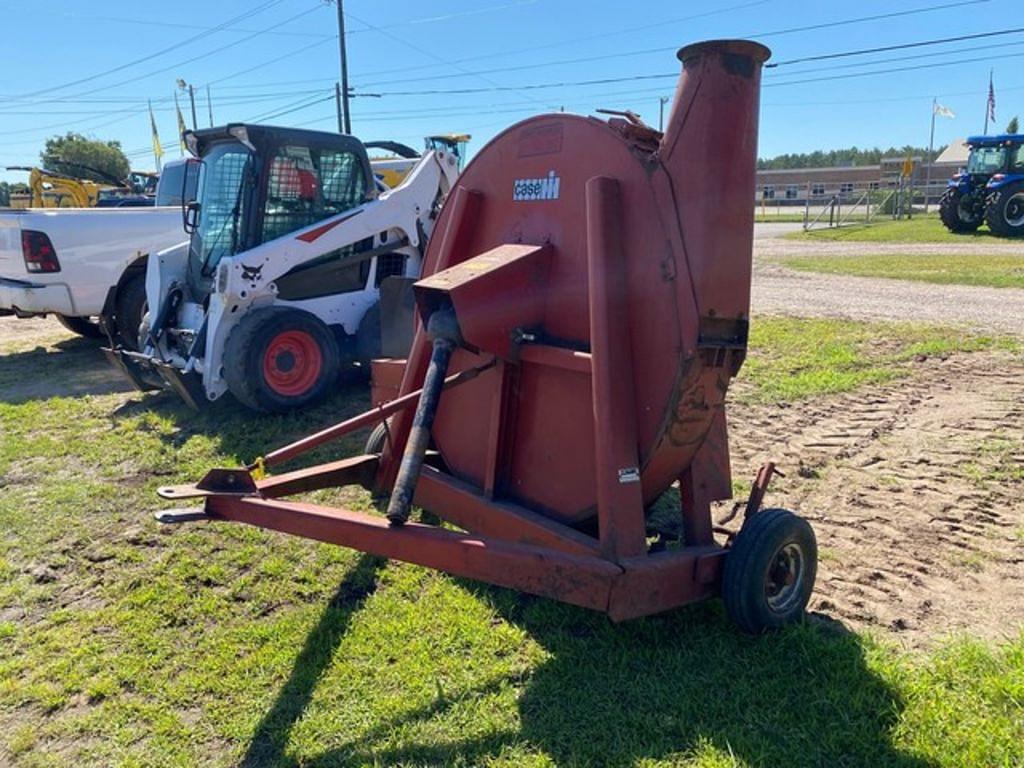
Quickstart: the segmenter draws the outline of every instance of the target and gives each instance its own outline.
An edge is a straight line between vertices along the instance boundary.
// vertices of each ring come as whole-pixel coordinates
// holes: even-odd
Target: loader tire
[[[89,338],[100,339],[105,338],[104,334],[98,322],[90,317],[76,317],[57,314],[57,320],[69,331],[85,338]]]
[[[1003,237],[1024,237],[1024,181],[1004,185],[990,195],[986,209],[986,222],[993,234]]]
[[[251,311],[232,331],[227,340],[223,359],[225,380],[231,393],[245,406],[257,411],[281,413],[300,409],[322,400],[338,382],[340,364],[339,349],[333,333],[320,319],[305,311],[280,307]]]
[[[972,205],[969,196],[963,195],[957,187],[949,187],[940,198],[939,207],[940,219],[951,232],[959,233],[972,232],[977,230],[983,222],[985,216]]]
[[[121,344],[126,348],[133,351],[139,351],[140,326],[146,310],[147,302],[144,272],[140,272],[127,278],[118,290],[115,300],[115,311],[114,326]]]
[[[722,581],[722,597],[728,615],[743,631],[756,634],[797,621],[802,617],[813,589],[817,566],[817,546],[813,530],[807,522],[788,510],[775,508],[761,510],[746,520],[726,556]]]

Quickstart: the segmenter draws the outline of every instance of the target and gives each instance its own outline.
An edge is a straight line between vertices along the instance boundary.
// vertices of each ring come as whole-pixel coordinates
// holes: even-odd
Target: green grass
[[[800,231],[784,235],[793,239],[824,242],[843,241],[901,243],[989,243],[1006,244],[1014,241],[994,237],[984,228],[976,232],[955,234],[948,231],[935,214],[916,216],[912,219],[895,220],[881,215],[870,224],[852,224],[836,228],[816,228],[806,232]]]
[[[959,638],[931,653],[907,652],[819,619],[760,639],[736,634],[715,602],[615,627],[600,615],[303,540],[227,523],[160,529],[152,519],[157,485],[194,479],[210,466],[239,464],[293,437],[356,412],[365,405],[364,394],[343,394],[304,415],[258,418],[226,402],[197,415],[169,397],[117,393],[96,348],[80,340],[52,346],[0,349],[0,764],[16,766],[666,766],[1014,766],[1024,762],[1024,636],[995,648]],[[745,374],[760,399],[792,398],[880,381],[877,374],[827,381],[824,365],[847,371],[908,364],[915,352],[992,346],[917,330],[892,343],[874,327],[789,320],[760,320]],[[71,397],[25,394],[24,382],[68,375],[88,377],[92,393]],[[355,452],[362,435],[321,452],[330,457]],[[349,494],[345,503],[369,508],[366,496]]]
[[[750,354],[740,374],[741,380],[753,386],[740,385],[739,395],[742,399],[764,402],[804,399],[820,395],[851,391],[860,387],[887,383],[912,372],[914,363],[922,357],[995,349],[1021,353],[1021,344],[1007,338],[979,336],[956,330],[909,324],[858,323],[839,319],[758,318],[752,325]]]
[[[761,213],[758,208],[755,212],[755,223],[802,223],[804,220],[804,215],[802,211],[798,213],[781,213],[777,214],[769,213]]]
[[[956,284],[1005,288],[1024,288],[1024,249],[1021,254],[975,255],[935,254],[879,254],[848,256],[838,255],[793,256],[782,258],[781,263],[790,268],[802,271],[909,280],[939,284]]]

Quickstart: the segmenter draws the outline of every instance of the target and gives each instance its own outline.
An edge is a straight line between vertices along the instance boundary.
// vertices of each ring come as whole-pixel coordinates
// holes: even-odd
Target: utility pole
[[[663,132],[663,127],[664,107],[669,100],[669,97],[659,97],[659,131]]]
[[[344,133],[344,125],[342,109],[341,92],[340,84],[336,81],[335,86],[335,96],[337,117],[338,133]]]
[[[209,84],[206,84],[206,90],[208,111],[209,123],[209,127],[213,127],[214,123],[213,118],[212,107],[212,103]]]
[[[198,129],[197,117],[193,84],[187,83],[182,79],[180,77],[177,81],[178,88],[182,90],[187,90],[190,98],[192,124],[193,130]]]
[[[340,66],[341,81],[340,86],[343,123],[343,133],[351,135],[351,125],[349,105],[349,93],[344,15],[343,0],[335,0],[337,5],[339,44]]]
[[[925,213],[927,214],[929,210],[929,194],[931,170],[933,159],[934,136],[937,105],[937,98],[933,98],[930,137],[926,169],[925,191],[924,195],[925,199]]]

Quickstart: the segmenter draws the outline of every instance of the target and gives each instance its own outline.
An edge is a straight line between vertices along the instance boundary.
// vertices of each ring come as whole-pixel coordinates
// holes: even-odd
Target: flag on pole
[[[987,105],[987,119],[994,122],[996,120],[995,107],[995,97],[992,73],[990,70],[990,80]]]
[[[178,101],[177,93],[175,93],[174,98],[177,117],[179,140],[181,154],[183,155],[187,148],[185,144],[183,136],[187,129]]]
[[[955,118],[955,113],[949,108],[939,104],[936,102],[933,106],[933,113],[934,115],[951,119]]]
[[[151,102],[148,101],[149,113],[151,124],[151,128],[153,151],[157,170],[160,170],[161,159],[163,155],[163,150],[159,138],[156,124]]]

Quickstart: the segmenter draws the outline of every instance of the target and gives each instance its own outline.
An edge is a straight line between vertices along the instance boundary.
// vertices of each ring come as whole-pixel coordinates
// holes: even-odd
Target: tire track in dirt
[[[821,552],[817,589],[810,608],[857,626],[886,628],[915,646],[963,629],[988,638],[1013,637],[1024,624],[1024,502],[1019,473],[1024,461],[1024,361],[1002,353],[974,353],[920,362],[913,376],[884,387],[790,405],[732,405],[731,413],[734,472],[749,471],[771,457],[787,475],[774,481],[768,504],[792,507],[813,522]]]

